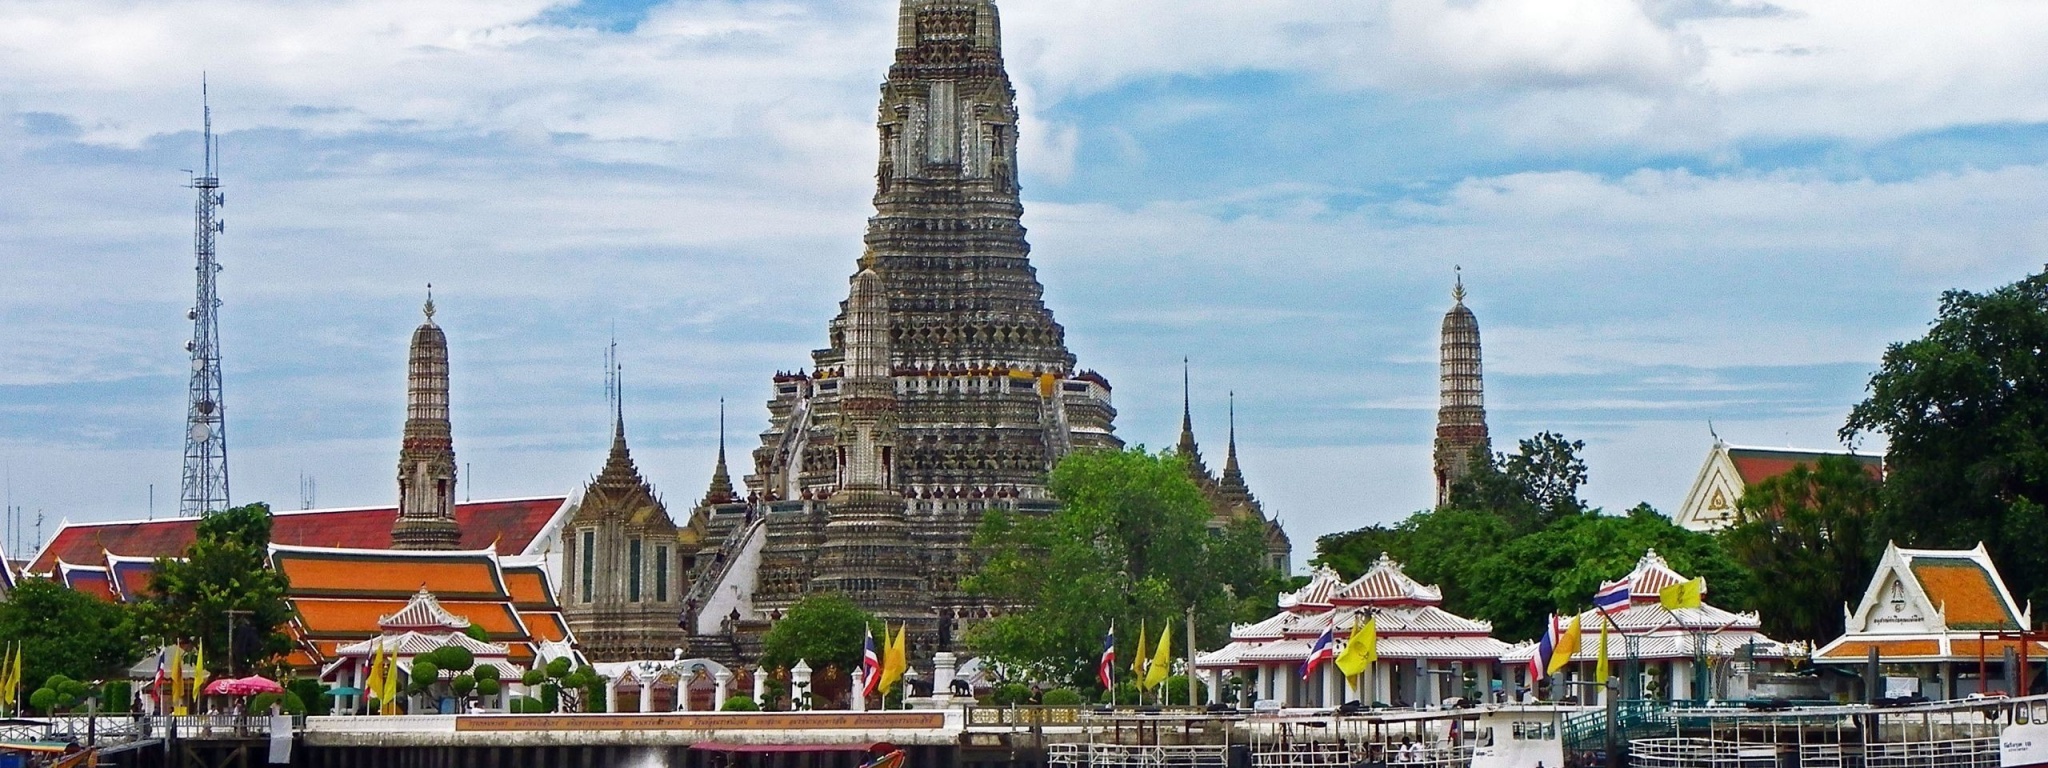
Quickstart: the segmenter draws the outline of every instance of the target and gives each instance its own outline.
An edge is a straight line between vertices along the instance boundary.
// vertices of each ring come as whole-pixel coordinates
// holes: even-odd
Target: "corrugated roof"
[[[181,557],[196,538],[197,517],[146,521],[120,521],[67,524],[60,528],[27,569],[33,573],[50,573],[58,559],[75,563],[99,562],[105,552],[141,558]],[[505,554],[521,554],[567,504],[568,496],[552,496],[456,504],[454,509],[463,549],[492,549]],[[381,550],[390,546],[390,529],[398,514],[395,506],[273,512],[272,543],[287,545]]]

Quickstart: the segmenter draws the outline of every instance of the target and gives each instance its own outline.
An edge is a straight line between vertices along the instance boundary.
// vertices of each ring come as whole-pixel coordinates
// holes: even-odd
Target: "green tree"
[[[1755,592],[1753,605],[1761,613],[1766,633],[1779,639],[1824,642],[1844,632],[1844,604],[1859,599],[1876,564],[1877,543],[1871,538],[1871,524],[1879,506],[1882,487],[1863,464],[1847,456],[1824,456],[1813,466],[1803,464],[1748,488],[1738,503],[1739,523],[1720,534],[1727,551],[1752,573],[1770,575],[1772,588]]]
[[[1467,475],[1451,485],[1448,507],[1489,511],[1501,517],[1519,534],[1537,530],[1561,518],[1584,513],[1588,509],[1578,495],[1578,489],[1587,483],[1587,466],[1579,455],[1584,447],[1583,441],[1569,440],[1557,433],[1546,431],[1519,442],[1516,454],[1488,454],[1483,448],[1474,450]]]
[[[20,582],[8,601],[0,604],[0,642],[19,643],[23,651],[23,681],[45,680],[58,675],[80,680],[104,679],[120,675],[145,652],[145,645],[129,614],[119,606],[67,588],[47,579],[26,579]]]
[[[1210,509],[1178,456],[1148,453],[1141,447],[1120,451],[1083,451],[1070,454],[1050,473],[1049,486],[1061,507],[1049,515],[994,512],[985,517],[975,542],[987,555],[982,570],[967,581],[969,590],[1020,609],[970,627],[965,637],[970,647],[1030,678],[1092,688],[1103,636],[1113,619],[1127,660],[1141,624],[1149,630],[1148,646],[1166,626],[1176,627],[1175,655],[1185,655],[1185,612],[1192,608],[1203,642],[1219,641],[1247,599],[1270,606],[1275,575],[1259,567],[1244,567],[1263,559],[1263,547],[1251,548],[1252,526],[1234,526],[1220,535],[1209,534]]]
[[[1981,294],[1956,289],[1942,295],[1936,320],[1923,338],[1890,345],[1868,387],[1869,397],[1853,408],[1840,434],[1850,444],[1869,433],[1884,433],[1889,441],[1884,497],[1876,525],[1878,539],[1929,547],[1968,547],[1984,542],[2017,599],[2048,602],[2048,549],[2038,544],[2048,537],[2048,356],[2048,272]]]
[[[1443,590],[1446,610],[1465,615],[1473,613],[1469,587],[1475,569],[1515,536],[1506,517],[1487,510],[1447,507],[1436,510],[1419,512],[1393,527],[1376,526],[1325,536],[1318,540],[1318,553],[1313,563],[1328,566],[1353,579],[1370,570],[1382,553],[1403,564],[1405,573],[1423,583],[1439,585]]]
[[[836,665],[841,669],[852,669],[861,663],[864,629],[874,632],[879,653],[885,628],[845,596],[833,591],[808,595],[790,607],[782,619],[773,625],[763,639],[763,664],[772,667],[791,667],[801,660],[808,660],[813,668],[822,670],[829,665]]]
[[[1647,505],[1640,505],[1621,516],[1586,514],[1561,518],[1542,530],[1512,540],[1474,566],[1465,584],[1473,616],[1494,622],[1498,637],[1536,637],[1549,613],[1574,613],[1589,607],[1591,596],[1602,582],[1616,579],[1632,570],[1643,553],[1653,548],[1679,573],[1707,578],[1714,603],[1729,609],[1748,609],[1754,589],[1751,574],[1731,557],[1714,536],[1681,528]]]
[[[144,600],[134,607],[145,632],[174,640],[204,640],[208,661],[217,669],[247,671],[258,663],[290,652],[292,643],[283,630],[291,615],[285,596],[288,584],[284,576],[267,565],[272,520],[267,504],[257,503],[209,514],[198,522],[195,541],[182,560],[158,559]],[[231,643],[231,635],[239,635],[239,641]]]

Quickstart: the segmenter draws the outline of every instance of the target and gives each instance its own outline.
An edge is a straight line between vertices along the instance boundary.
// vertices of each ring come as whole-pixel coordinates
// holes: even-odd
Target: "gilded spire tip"
[[[436,312],[435,306],[432,295],[432,286],[430,282],[427,286],[427,297],[423,309],[425,316],[430,323]]]
[[[1453,298],[1457,303],[1462,304],[1466,296],[1466,292],[1462,284],[1462,270],[1461,266],[1454,266],[1454,283]]]

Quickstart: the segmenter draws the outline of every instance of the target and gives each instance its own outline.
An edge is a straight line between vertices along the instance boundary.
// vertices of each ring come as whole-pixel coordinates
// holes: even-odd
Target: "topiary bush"
[[[1011,682],[997,685],[992,692],[992,703],[998,706],[1006,706],[1024,704],[1029,702],[1031,692],[1029,687],[1022,683]]]
[[[29,703],[32,708],[46,714],[52,713],[58,699],[58,695],[56,691],[50,688],[44,687],[36,690],[29,696]]]
[[[538,686],[546,680],[546,675],[544,671],[537,669],[533,669],[523,673],[521,680],[522,684],[529,687]]]
[[[479,626],[473,624],[463,629],[463,634],[477,641],[487,643],[491,642],[488,631]]]
[[[1045,692],[1041,697],[1041,703],[1048,706],[1076,706],[1082,704],[1084,700],[1080,693],[1070,688],[1057,688]]]
[[[761,710],[758,704],[751,696],[741,695],[735,695],[728,698],[720,707],[720,711],[728,711],[751,712]]]
[[[457,676],[450,681],[450,689],[457,697],[466,697],[476,688],[477,682],[471,675],[465,674]]]
[[[489,663],[475,665],[475,668],[471,672],[475,679],[480,683],[486,680],[492,680],[494,681],[502,679],[502,672],[497,666]]]
[[[489,697],[498,695],[502,689],[501,680],[494,678],[488,679],[476,679],[476,692],[482,696]]]
[[[541,712],[557,712],[560,708],[560,696],[558,686],[548,685],[542,688],[540,700]]]
[[[117,713],[125,713],[131,711],[131,706],[133,694],[131,681],[123,680],[114,680],[106,683],[102,689],[102,700],[101,709],[106,712]]]
[[[548,711],[541,700],[528,696],[518,696],[512,698],[508,704],[508,711],[517,714],[528,714],[543,713]]]
[[[425,691],[438,680],[440,671],[437,665],[420,657],[413,661],[409,682],[413,691]]]
[[[571,661],[564,656],[548,662],[545,666],[546,676],[558,680],[567,676],[573,671]]]
[[[251,699],[247,712],[258,715],[267,715],[273,704],[280,704],[283,711],[287,714],[298,716],[307,714],[305,703],[295,692],[289,690],[283,693],[263,693]]]
[[[474,664],[474,654],[467,648],[451,645],[442,647],[436,651],[434,661],[441,669],[458,673],[468,671]]]

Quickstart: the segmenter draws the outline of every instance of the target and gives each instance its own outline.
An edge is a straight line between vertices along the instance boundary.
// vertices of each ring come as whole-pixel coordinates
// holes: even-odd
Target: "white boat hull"
[[[2048,768],[2048,724],[2011,724],[2003,729],[2000,740],[2000,768]]]

